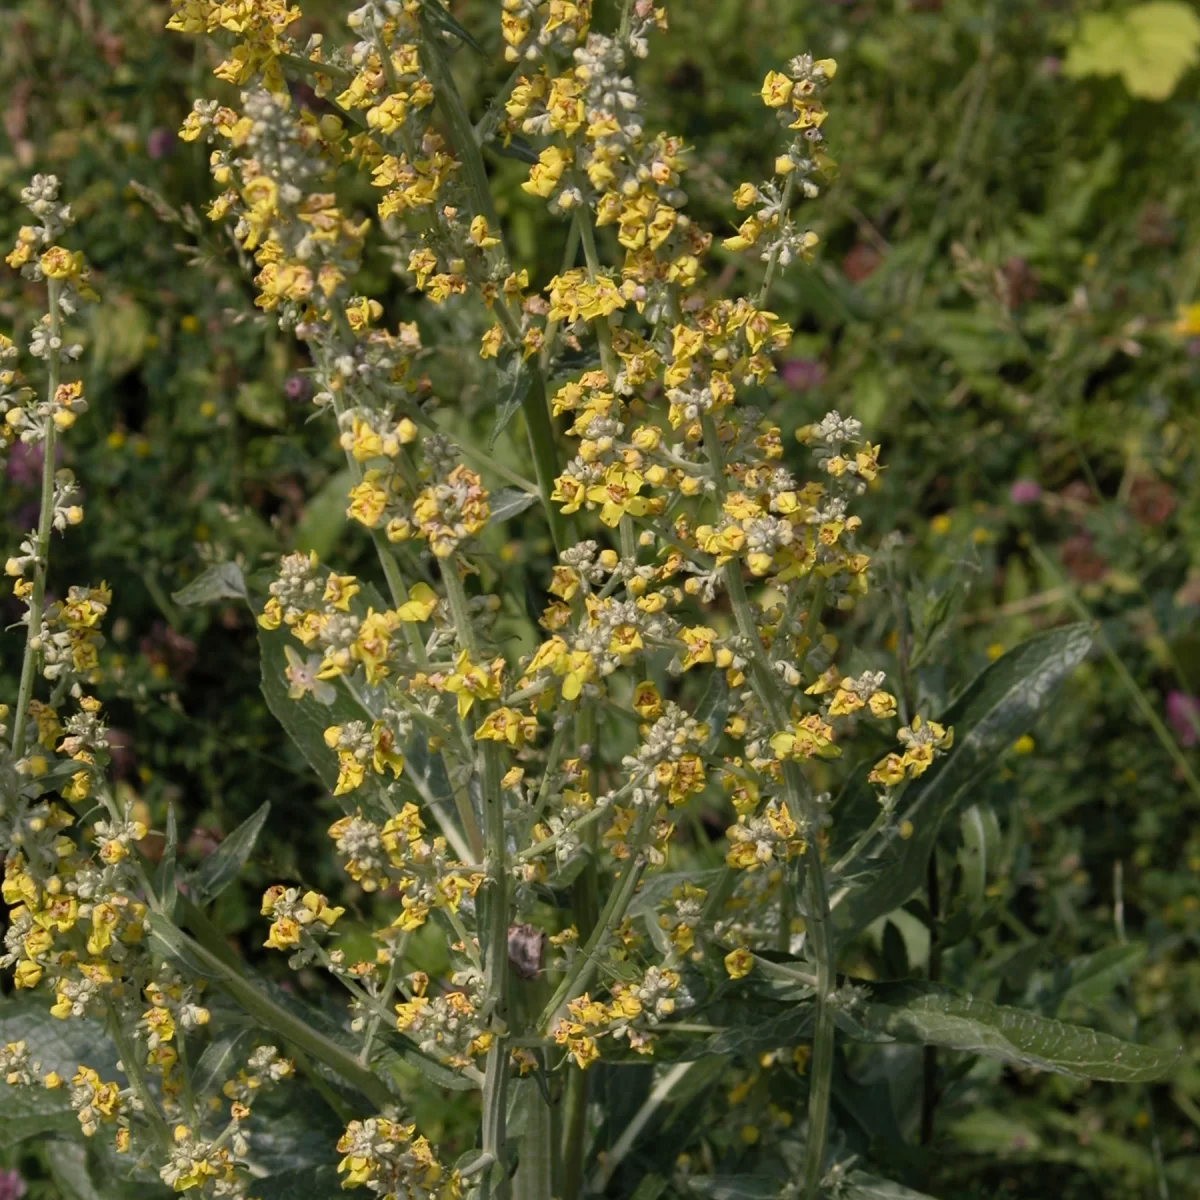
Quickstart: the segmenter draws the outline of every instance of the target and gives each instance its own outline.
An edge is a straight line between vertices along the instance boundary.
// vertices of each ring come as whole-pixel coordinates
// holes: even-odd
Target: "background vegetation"
[[[1186,21],[1156,38],[1144,12],[1190,6],[1051,0],[701,0],[671,8],[672,31],[639,75],[656,122],[700,148],[690,180],[693,213],[720,229],[734,185],[767,169],[756,83],[780,56],[808,48],[839,59],[838,98],[826,130],[842,174],[813,212],[824,244],[816,264],[781,285],[776,310],[800,332],[782,363],[773,414],[788,431],[834,407],[861,419],[889,466],[866,515],[867,528],[895,530],[875,595],[839,632],[867,665],[890,665],[899,646],[916,666],[905,685],[933,707],[1030,632],[1079,617],[1099,623],[1095,649],[1033,738],[1022,738],[940,851],[936,887],[881,928],[856,971],[886,976],[920,964],[964,991],[1186,1050],[1168,1083],[1128,1090],[968,1063],[939,1098],[933,1128],[900,1130],[887,1152],[912,1185],[942,1196],[1194,1197],[1200,1159],[1200,517],[1200,313],[1179,313],[1200,296],[1200,93]],[[203,43],[165,36],[166,5],[145,0],[16,0],[0,10],[0,75],[6,91],[0,133],[0,243],[16,232],[18,189],[36,169],[62,177],[105,300],[81,330],[91,406],[67,452],[89,495],[88,524],[56,550],[58,578],[114,582],[104,699],[120,738],[117,769],[160,826],[167,803],[176,804],[192,864],[269,797],[287,842],[265,833],[250,877],[221,895],[217,922],[253,956],[256,884],[301,876],[333,895],[347,892],[322,832],[334,811],[262,702],[254,632],[244,609],[182,609],[170,598],[211,559],[238,558],[253,570],[267,555],[298,546],[365,560],[366,541],[345,524],[343,460],[326,427],[308,424],[306,362],[257,312],[237,252],[197,214],[211,190],[203,148],[174,136],[195,95],[220,95]],[[426,364],[436,391],[485,432],[499,400],[485,383],[470,337]],[[521,163],[495,162],[496,193],[516,254],[544,283],[562,250],[537,239]],[[32,523],[40,466],[15,451],[0,485],[2,551]],[[23,1173],[32,1197],[74,1196],[48,1173],[44,1154],[0,1132],[0,1165]],[[0,289],[0,327],[24,331],[36,310],[9,274]],[[384,261],[368,287],[401,320],[415,307]],[[546,557],[533,537],[491,547],[508,570]],[[421,1120],[430,1135],[464,1121],[449,1092]],[[921,914],[932,906],[951,918],[951,936],[932,946]],[[460,19],[499,38],[482,0],[466,0]],[[10,638],[0,668],[8,687],[18,668]],[[500,81],[486,76],[460,82],[484,98]],[[916,1060],[890,1086],[919,1086]],[[308,4],[313,26],[341,5]],[[454,328],[426,336],[427,345],[454,340]]]

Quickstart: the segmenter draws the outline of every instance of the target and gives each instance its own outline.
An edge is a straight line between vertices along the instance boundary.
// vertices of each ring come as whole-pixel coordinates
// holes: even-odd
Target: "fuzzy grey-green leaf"
[[[1132,1083],[1157,1081],[1168,1072],[1179,1055],[1155,1047],[1126,1042],[1105,1033],[967,996],[960,996],[923,984],[877,984],[860,1019],[869,1032],[885,1041],[914,1042],[994,1058],[1014,1065],[1091,1079]]]

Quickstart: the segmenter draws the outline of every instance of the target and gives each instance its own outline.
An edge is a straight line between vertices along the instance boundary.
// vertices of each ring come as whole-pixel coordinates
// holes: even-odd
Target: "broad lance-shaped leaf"
[[[235,880],[252,852],[270,811],[270,802],[267,801],[220,843],[216,851],[203,861],[190,880],[190,893],[196,904],[203,905],[210,903]]]
[[[318,701],[311,692],[295,700],[289,694],[289,686],[285,673],[288,667],[286,649],[291,649],[305,659],[313,656],[284,628],[272,631],[260,629],[258,633],[262,676],[261,688],[269,708],[326,788],[332,791],[336,784],[338,769],[336,754],[324,743],[324,732],[327,728],[355,720],[372,720],[374,716],[361,700],[365,700],[361,689],[352,694],[348,688],[337,685],[332,703],[327,705]],[[355,803],[353,796],[338,797],[349,813],[362,803]]]
[[[954,995],[930,985],[915,983],[871,984],[871,996],[864,1009],[855,1014],[866,1030],[866,1036],[883,1041],[915,1042],[989,1057],[1015,1065],[1085,1078],[1118,1082],[1150,1082],[1162,1078],[1176,1061],[1177,1054],[1150,1046],[1131,1043],[1101,1032],[967,996]]]
[[[847,1176],[838,1193],[842,1200],[935,1200],[926,1193],[916,1191],[895,1182],[874,1176],[865,1172],[854,1171]]]
[[[1085,624],[1077,624],[1048,631],[1031,638],[986,668],[937,719],[955,731],[954,749],[908,785],[901,802],[900,816],[911,821],[915,830],[907,842],[892,836],[882,853],[861,865],[869,871],[868,882],[846,887],[835,881],[831,904],[835,934],[845,944],[880,916],[900,906],[920,885],[944,821],[968,802],[971,788],[1047,708],[1058,688],[1088,652],[1092,639]],[[862,808],[861,796],[855,790],[835,807],[835,821]]]
[[[531,373],[520,357],[513,355],[498,373],[500,397],[497,407],[496,416],[488,442],[489,451],[493,448],[500,435],[520,409],[531,380]]]
[[[1108,947],[1093,954],[1081,956],[1068,962],[1055,983],[1060,987],[1059,1000],[1080,1003],[1096,1003],[1104,999],[1138,967],[1147,954],[1147,947],[1141,943],[1128,943]]]
[[[771,1175],[742,1175],[693,1178],[688,1181],[689,1190],[696,1195],[706,1197],[710,1200],[774,1200],[786,1194],[787,1180]]]
[[[536,496],[520,488],[506,487],[491,494],[489,501],[490,512],[492,521],[505,521],[526,510],[538,500]]]
[[[125,1082],[116,1070],[117,1053],[100,1023],[86,1017],[62,1021],[50,1015],[47,995],[24,995],[0,998],[0,1045],[24,1040],[31,1059],[38,1061],[42,1075],[54,1071],[68,1081],[81,1064],[94,1067],[105,1081]],[[10,1146],[25,1139],[57,1132],[77,1136],[80,1131],[77,1116],[70,1106],[70,1087],[48,1090],[37,1084],[31,1087],[10,1086],[0,1079],[0,1147]]]
[[[246,600],[247,592],[242,572],[236,563],[227,562],[210,566],[193,581],[172,595],[172,599],[181,606],[201,606],[220,602],[224,600]]]

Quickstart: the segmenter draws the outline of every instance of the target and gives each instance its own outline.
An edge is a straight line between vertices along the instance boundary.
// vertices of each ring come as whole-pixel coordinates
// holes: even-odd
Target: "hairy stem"
[[[647,806],[639,812],[635,822],[625,869],[610,893],[591,936],[575,956],[571,967],[543,1012],[538,1024],[543,1031],[548,1031],[563,1006],[586,991],[597,973],[601,954],[606,949],[612,933],[624,918],[646,864],[643,853],[653,817],[653,811]]]
[[[37,659],[41,650],[41,631],[54,505],[54,455],[57,429],[52,418],[47,418],[45,428],[40,511],[35,546],[34,582],[28,612],[28,625],[16,706],[13,717],[12,754],[14,759],[19,759],[25,751],[28,707],[31,699]],[[51,342],[47,359],[47,402],[51,407],[59,384],[60,362],[57,344],[60,334],[59,292],[61,285],[57,280],[47,279]]]
[[[168,1152],[173,1144],[169,1130],[142,1070],[139,1057],[140,1051],[135,1041],[131,1039],[122,1023],[120,1015],[111,1000],[106,1000],[108,1030],[120,1057],[121,1066],[142,1108],[142,1113],[160,1144]]]
[[[798,764],[793,761],[782,764],[786,803],[793,820],[807,832],[805,855],[806,948],[816,967],[817,981],[808,1116],[808,1130],[804,1166],[804,1194],[807,1200],[817,1200],[824,1169],[833,1069],[835,1026],[831,1002],[834,979],[834,952],[827,885],[816,837],[820,814],[811,790]],[[777,729],[785,729],[790,720],[789,702],[781,690],[758,631],[758,625],[745,588],[740,560],[732,559],[723,567],[723,578],[739,632],[749,651],[751,682],[762,706]],[[715,421],[709,413],[702,418],[705,444],[713,465],[713,477],[719,490],[724,488],[724,463]],[[808,624],[814,631],[820,618],[818,594],[810,610]]]
[[[508,979],[508,915],[506,845],[503,792],[500,785],[501,774],[500,747],[489,741],[482,746],[482,777],[486,887],[486,932],[483,963],[487,989],[486,1004],[494,1036],[487,1053],[483,1091],[482,1154],[492,1156],[495,1165],[481,1179],[481,1200],[508,1200],[510,1189],[507,1167],[506,1122],[509,1045],[507,1035]],[[479,657],[480,647],[471,619],[466,594],[453,559],[442,560],[442,576],[459,641],[473,661]]]
[[[486,169],[476,134],[435,31],[423,21],[422,49],[439,107],[450,129],[452,143],[464,166],[464,179],[472,194],[476,211],[486,219],[493,236],[498,237],[504,260],[511,262],[490,189]],[[547,404],[545,378],[535,360],[531,367],[531,382],[521,402],[533,458],[537,483],[555,547],[561,550],[567,544],[565,521],[551,498],[558,461],[553,428]],[[495,313],[511,342],[519,351],[521,342],[519,327],[504,301],[496,304]]]

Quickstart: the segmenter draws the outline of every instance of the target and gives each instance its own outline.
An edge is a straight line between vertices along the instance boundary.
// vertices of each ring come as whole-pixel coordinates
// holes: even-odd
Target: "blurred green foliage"
[[[816,264],[778,284],[773,307],[798,333],[763,404],[788,432],[834,407],[861,419],[889,466],[865,513],[868,531],[897,530],[880,558],[875,593],[838,631],[855,667],[878,666],[903,679],[909,702],[936,709],[989,660],[1036,630],[1081,615],[1100,624],[1098,647],[1033,740],[1021,742],[939,850],[937,892],[878,925],[852,968],[883,979],[909,965],[931,967],[959,989],[1185,1051],[1178,1072],[1162,1086],[1122,1089],[950,1060],[929,1152],[916,1151],[917,1125],[872,1151],[915,1187],[947,1198],[1193,1196],[1200,1157],[1200,734],[1191,697],[1200,695],[1200,328],[1176,327],[1179,310],[1200,297],[1200,104],[1192,5],[1019,0],[700,0],[670,8],[671,32],[636,71],[655,122],[698,147],[689,179],[692,215],[718,232],[729,225],[732,188],[770,172],[756,83],[781,57],[809,48],[839,59],[837,96],[825,131],[842,173],[813,211],[824,246]],[[0,12],[0,77],[5,81],[0,184],[9,200],[35,169],[62,177],[104,299],[81,329],[91,408],[67,450],[87,491],[88,521],[56,550],[58,578],[115,584],[104,698],[121,743],[116,766],[157,819],[175,803],[193,863],[268,798],[275,810],[245,886],[224,892],[215,915],[226,934],[257,944],[254,887],[269,875],[347,893],[328,856],[324,829],[333,810],[261,702],[254,631],[240,608],[181,609],[170,597],[211,560],[235,559],[253,573],[268,555],[300,545],[352,559],[365,548],[342,520],[340,456],[321,427],[306,423],[307,379],[299,352],[256,313],[238,252],[201,215],[211,188],[203,150],[173,136],[196,94],[220,95],[204,45],[164,35],[167,5],[146,0],[11,0]],[[416,310],[385,260],[368,266],[392,318],[432,322],[424,341],[446,348],[427,364],[436,395],[453,396],[455,418],[490,430],[496,402],[475,352],[474,326],[453,308]],[[538,241],[521,163],[494,160],[497,201],[522,264],[541,282],[556,271],[563,245]],[[15,453],[0,487],[5,550],[29,524],[38,467]],[[712,1096],[698,1109],[727,1161],[739,1127],[737,1097]],[[22,334],[35,311],[11,273],[0,284],[0,327]],[[853,1085],[909,1088],[915,1115],[921,1052],[897,1049],[890,1079]],[[545,558],[547,546],[519,539],[493,547],[498,570]],[[472,1120],[447,1098],[420,1117],[431,1138]],[[31,1177],[30,1197],[57,1195],[28,1149],[0,1151]],[[502,81],[457,58],[478,112]],[[466,0],[460,18],[498,42],[492,3]],[[936,903],[953,931],[933,948],[921,913]],[[0,205],[0,241],[15,233],[16,202]],[[1114,28],[1129,41],[1128,61],[1112,63]],[[314,28],[342,6],[311,4]],[[500,458],[517,446],[511,427],[497,442]],[[442,948],[429,944],[427,970],[437,972]]]

